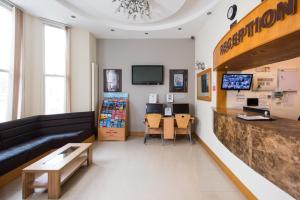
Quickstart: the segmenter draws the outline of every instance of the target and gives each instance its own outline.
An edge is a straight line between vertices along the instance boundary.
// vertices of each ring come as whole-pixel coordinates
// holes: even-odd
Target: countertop
[[[236,109],[217,109],[215,108],[213,109],[217,114],[226,115],[229,117],[231,117],[240,122],[249,124],[266,130],[270,130],[276,133],[286,137],[292,137],[296,138],[300,140],[300,121],[299,121],[288,119],[281,118],[272,116],[272,120],[273,118],[275,120],[265,121],[247,121],[242,119],[236,118],[237,114],[258,115],[260,115],[259,114],[251,112],[246,112],[242,110]]]

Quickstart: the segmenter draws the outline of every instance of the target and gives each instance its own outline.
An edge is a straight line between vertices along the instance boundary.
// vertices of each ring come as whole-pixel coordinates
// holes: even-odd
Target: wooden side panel
[[[277,62],[300,56],[300,50],[299,52],[300,44],[299,39],[295,39],[300,36],[300,0],[265,0],[246,16],[225,35],[215,48],[214,53],[214,70],[239,70],[248,69],[252,67]],[[288,2],[295,2],[295,13],[290,15],[284,15],[283,20],[278,20],[268,28],[262,28],[260,32],[255,33],[251,36],[245,35],[239,45],[235,45],[227,53],[221,53],[221,49],[222,45],[237,33],[258,17],[262,17],[269,9],[277,10],[277,3],[286,3]],[[243,59],[235,60],[235,59],[240,57],[244,54]]]
[[[222,79],[223,74],[227,72],[224,71],[217,71],[217,83],[216,88],[217,86],[216,90],[217,94],[217,109],[224,108],[228,107],[227,106],[227,93],[226,91],[221,89]]]
[[[126,139],[126,133],[125,128],[99,128],[98,131],[98,139],[101,141],[107,140],[110,141],[115,141],[113,140],[120,141],[125,141]]]
[[[33,184],[34,178],[34,174],[32,173],[22,173],[22,198],[25,199],[34,192],[34,189],[30,186]]]
[[[164,139],[174,139],[174,118],[172,117],[165,117],[163,121],[164,121],[164,129],[163,131],[164,135]]]
[[[60,177],[60,173],[57,171],[49,171],[48,174],[48,198],[51,199],[58,199],[60,197],[61,193]]]
[[[95,140],[95,136],[94,135],[90,137],[83,141],[82,143],[93,143]]]

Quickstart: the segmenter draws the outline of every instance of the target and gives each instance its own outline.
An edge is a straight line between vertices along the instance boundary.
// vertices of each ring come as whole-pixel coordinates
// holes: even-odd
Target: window
[[[5,7],[0,4],[0,25],[1,29],[0,40],[0,122],[3,122],[11,120],[12,114],[12,95],[13,83],[12,78],[13,80],[12,69],[12,62],[13,30],[13,22],[12,13],[11,9]]]
[[[44,96],[45,114],[53,114],[62,113],[66,112],[66,31],[62,28],[60,28],[48,25],[45,25],[44,30],[44,43],[45,41],[44,48],[44,83],[45,94]]]

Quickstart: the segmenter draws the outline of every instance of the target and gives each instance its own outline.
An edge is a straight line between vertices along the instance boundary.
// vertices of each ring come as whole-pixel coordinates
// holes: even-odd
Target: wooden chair
[[[144,140],[144,144],[146,144],[146,141],[150,134],[151,135],[161,135],[161,139],[163,144],[163,130],[161,126],[162,115],[160,114],[147,114],[145,118],[145,129]]]
[[[175,117],[176,122],[177,126],[175,128],[175,135],[174,140],[176,140],[176,136],[179,135],[188,135],[191,143],[192,143],[191,126],[191,115],[187,114],[176,114]]]

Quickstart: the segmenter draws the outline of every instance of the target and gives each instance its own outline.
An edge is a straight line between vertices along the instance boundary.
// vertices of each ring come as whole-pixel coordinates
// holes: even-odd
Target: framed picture
[[[120,69],[104,69],[103,72],[103,82],[104,92],[122,92],[122,70]]]
[[[197,76],[197,98],[198,100],[211,101],[211,68],[208,69],[198,73]]]
[[[188,91],[188,70],[170,70],[170,75],[169,82],[170,80],[169,87],[169,92],[176,93],[187,93]]]

